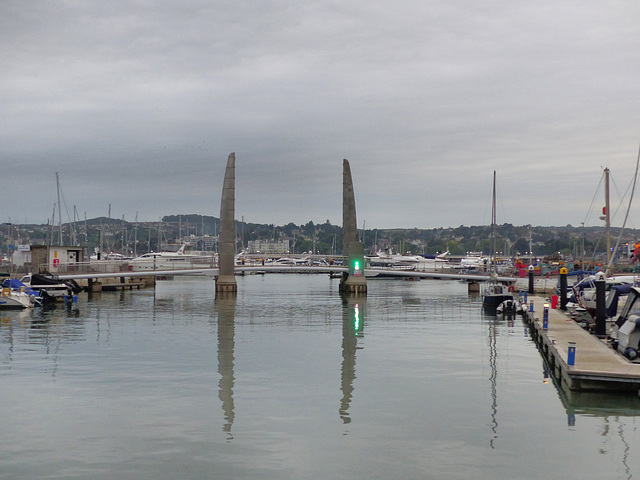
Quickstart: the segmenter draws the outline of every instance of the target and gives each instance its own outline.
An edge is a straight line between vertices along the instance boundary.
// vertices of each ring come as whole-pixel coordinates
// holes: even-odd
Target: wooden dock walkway
[[[635,364],[616,352],[609,344],[585,330],[572,320],[567,312],[549,308],[548,329],[544,330],[544,305],[549,302],[544,298],[536,296],[529,296],[528,300],[534,304],[533,313],[529,312],[529,304],[524,317],[533,339],[537,344],[555,378],[566,388],[577,391],[598,391],[640,394],[640,364]],[[573,366],[568,364],[570,342],[575,342],[575,357]]]

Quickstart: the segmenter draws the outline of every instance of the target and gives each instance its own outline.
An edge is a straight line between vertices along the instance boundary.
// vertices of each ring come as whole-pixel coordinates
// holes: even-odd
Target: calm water
[[[553,478],[614,479],[640,478],[640,406],[636,399],[588,395],[564,395],[546,378],[541,358],[519,318],[511,321],[483,315],[477,298],[468,297],[465,283],[442,281],[370,281],[368,298],[342,302],[336,280],[314,275],[240,276],[238,298],[215,300],[212,279],[184,278],[158,284],[157,289],[81,296],[76,307],[3,313],[0,328],[0,479],[140,479],[544,479]]]

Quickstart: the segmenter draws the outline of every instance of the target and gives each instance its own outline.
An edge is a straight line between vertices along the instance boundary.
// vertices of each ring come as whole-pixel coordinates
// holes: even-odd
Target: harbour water
[[[3,312],[0,328],[0,479],[214,479],[546,479],[551,478],[616,479],[640,478],[640,401],[635,398],[562,392],[545,373],[543,362],[521,319],[504,319],[482,313],[480,299],[468,296],[466,284],[455,281],[370,280],[367,298],[341,299],[337,282],[324,275],[271,275],[238,277],[238,296],[215,299],[213,280],[201,276],[159,282],[154,289],[82,295],[76,305],[21,312]]]

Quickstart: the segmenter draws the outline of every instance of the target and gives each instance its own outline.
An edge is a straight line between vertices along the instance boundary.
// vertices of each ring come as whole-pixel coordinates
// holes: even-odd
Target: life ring
[[[514,292],[515,290],[514,286],[512,285],[511,284],[508,288],[509,293],[510,292]]]
[[[2,291],[2,297],[6,297],[11,295],[11,290],[8,288],[3,288]]]

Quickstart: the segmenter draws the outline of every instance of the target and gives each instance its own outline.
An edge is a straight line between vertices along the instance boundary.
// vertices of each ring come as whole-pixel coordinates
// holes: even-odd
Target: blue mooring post
[[[543,317],[543,330],[547,330],[548,328],[549,307],[549,304],[544,304]]]
[[[528,292],[525,291],[524,294],[524,302],[525,304],[528,303]]]
[[[576,343],[574,342],[569,342],[567,364],[572,367],[575,363]]]
[[[530,309],[529,307],[529,312],[533,313],[534,311],[534,306],[533,302],[530,302],[529,305]]]

